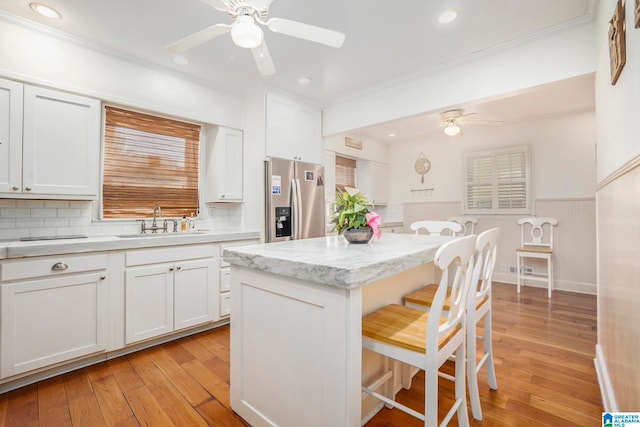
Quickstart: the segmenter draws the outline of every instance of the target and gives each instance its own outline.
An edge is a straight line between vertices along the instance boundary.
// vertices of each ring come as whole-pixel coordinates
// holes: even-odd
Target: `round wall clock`
[[[414,165],[414,168],[417,173],[421,175],[421,183],[424,183],[424,175],[430,171],[431,165],[430,160],[423,154],[425,153],[421,153],[419,157],[416,161]]]

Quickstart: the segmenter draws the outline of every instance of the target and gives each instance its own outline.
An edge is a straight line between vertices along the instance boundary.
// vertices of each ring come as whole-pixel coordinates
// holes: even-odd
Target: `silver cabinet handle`
[[[174,267],[170,267],[169,270],[170,271],[174,271]]]
[[[26,187],[25,190],[27,191],[31,191],[31,188],[30,187]]]
[[[68,265],[66,263],[62,262],[56,262],[51,268],[52,271],[63,271],[67,269],[68,267]]]
[[[177,266],[177,270],[181,270],[181,266]]]
[[[13,185],[12,190],[17,191],[20,189],[18,188],[20,187],[14,186]]]
[[[104,276],[103,274],[101,277],[100,275],[100,280],[105,280],[106,278],[105,274]]]

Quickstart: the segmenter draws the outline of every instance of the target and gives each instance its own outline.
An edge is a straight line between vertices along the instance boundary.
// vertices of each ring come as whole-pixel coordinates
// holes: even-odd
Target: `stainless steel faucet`
[[[158,226],[157,221],[158,218],[162,219],[162,213],[159,204],[156,204],[153,209],[153,218],[151,227],[147,227],[144,220],[141,221],[141,234],[145,234],[147,230],[151,230],[152,233],[157,233],[157,230],[161,230],[166,234],[168,226],[167,228],[168,223],[166,219],[164,221],[162,226]],[[174,225],[174,232],[178,231],[177,230],[177,222],[174,220],[172,220]]]
[[[153,209],[153,217],[152,226],[153,228],[157,228],[157,216],[156,216],[158,213],[158,217],[161,218],[162,216],[161,208],[160,208],[159,204],[156,204]]]

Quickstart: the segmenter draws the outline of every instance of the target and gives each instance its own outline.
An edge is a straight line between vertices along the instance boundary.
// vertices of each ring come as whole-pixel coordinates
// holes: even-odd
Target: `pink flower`
[[[379,239],[381,235],[381,231],[380,227],[381,223],[381,219],[380,215],[374,212],[368,212],[365,216],[367,224],[372,230],[374,239]]]

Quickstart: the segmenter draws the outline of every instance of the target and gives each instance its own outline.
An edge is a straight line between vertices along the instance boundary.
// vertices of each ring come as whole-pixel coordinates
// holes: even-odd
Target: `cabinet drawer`
[[[231,284],[230,269],[229,267],[225,267],[220,269],[220,292],[226,292],[231,290]]]
[[[0,271],[0,281],[20,280],[38,277],[55,276],[59,275],[93,271],[106,269],[107,265],[107,258],[106,254],[97,254],[95,255],[81,255],[83,256],[71,255],[54,256],[14,261],[8,261],[1,264]]]
[[[220,315],[221,317],[225,317],[230,315],[231,308],[230,305],[231,294],[229,293],[225,293],[220,295]]]
[[[201,244],[203,245],[176,246],[154,249],[150,249],[130,251],[126,252],[126,258],[125,263],[127,267],[140,265],[170,262],[174,262],[191,259],[214,257],[216,247],[212,244]]]

